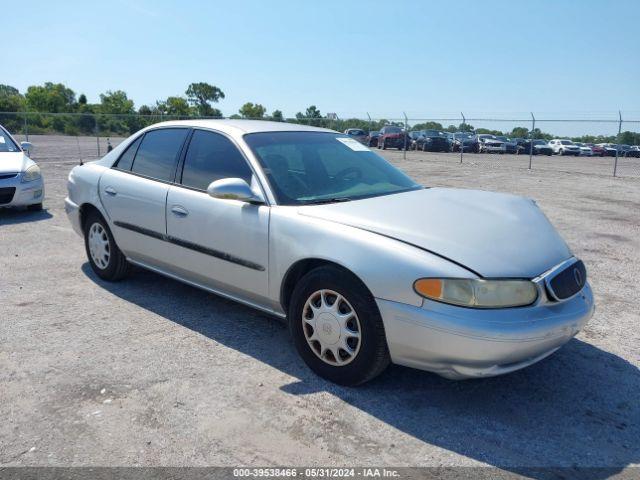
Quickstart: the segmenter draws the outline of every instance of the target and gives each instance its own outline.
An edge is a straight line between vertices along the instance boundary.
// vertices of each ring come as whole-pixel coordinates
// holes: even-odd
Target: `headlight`
[[[40,169],[38,165],[32,165],[32,166],[28,168],[22,176],[22,182],[28,182],[40,179],[41,177],[41,173]]]
[[[495,280],[473,279],[446,279],[425,278],[414,281],[414,290],[421,296],[428,299],[455,305],[474,308],[501,308],[523,306],[532,304],[537,298],[538,292],[534,283],[528,280]]]

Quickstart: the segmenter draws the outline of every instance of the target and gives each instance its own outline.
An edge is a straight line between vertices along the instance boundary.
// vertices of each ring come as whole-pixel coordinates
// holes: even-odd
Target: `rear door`
[[[175,273],[182,277],[253,303],[263,304],[268,296],[268,233],[270,208],[266,205],[256,205],[234,200],[212,198],[205,190],[212,181],[227,178],[242,178],[258,192],[260,187],[252,169],[239,149],[228,137],[212,131],[195,129],[185,154],[182,168],[175,185],[169,188],[167,200],[167,234],[172,245],[170,259],[173,264]]]
[[[189,131],[185,128],[162,128],[148,131],[133,143],[122,155],[112,169],[101,176],[99,187],[99,195],[110,219],[114,236],[119,247],[130,258],[154,266],[162,267],[168,252],[166,237],[166,199],[170,184],[174,182],[179,155]]]

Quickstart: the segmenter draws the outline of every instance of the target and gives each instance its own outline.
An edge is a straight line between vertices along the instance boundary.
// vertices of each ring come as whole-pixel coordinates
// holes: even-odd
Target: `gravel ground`
[[[276,319],[152,273],[138,270],[127,281],[109,285],[96,278],[86,263],[82,241],[71,229],[63,211],[66,177],[79,151],[96,139],[32,136],[46,181],[47,195],[44,212],[0,211],[0,466],[35,465],[76,466],[288,465],[497,466],[516,473],[528,466],[602,466],[620,468],[640,464],[640,373],[638,295],[640,277],[640,179],[578,173],[572,168],[541,167],[557,158],[540,159],[540,169],[519,169],[522,157],[475,155],[460,166],[456,155],[411,152],[404,161],[400,152],[384,152],[387,158],[425,185],[505,191],[534,198],[588,267],[598,311],[584,331],[553,356],[525,370],[497,378],[459,382],[449,381],[425,372],[394,366],[373,382],[356,389],[337,387],[314,376],[296,356],[284,325]]]

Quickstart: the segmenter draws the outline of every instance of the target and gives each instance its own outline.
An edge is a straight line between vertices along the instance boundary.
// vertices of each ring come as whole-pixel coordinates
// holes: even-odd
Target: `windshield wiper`
[[[326,198],[314,200],[307,201],[302,204],[305,205],[314,205],[331,203],[335,203],[346,202],[351,201],[351,198],[345,197],[332,197],[330,198]]]

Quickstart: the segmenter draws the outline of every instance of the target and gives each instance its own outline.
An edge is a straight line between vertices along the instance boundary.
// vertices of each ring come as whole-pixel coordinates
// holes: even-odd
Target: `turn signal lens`
[[[418,279],[414,284],[414,288],[418,294],[424,297],[437,299],[441,298],[442,292],[442,281],[438,279]]]
[[[433,300],[455,305],[476,308],[503,308],[530,305],[537,299],[538,292],[534,283],[528,280],[495,280],[473,279],[441,279],[425,278],[414,281],[414,290],[422,297]]]

